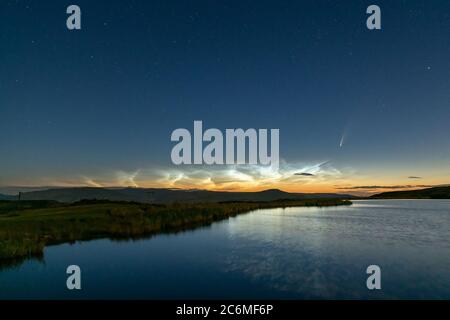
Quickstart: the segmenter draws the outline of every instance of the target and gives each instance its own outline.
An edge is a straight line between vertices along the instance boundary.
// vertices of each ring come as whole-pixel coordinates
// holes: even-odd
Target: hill
[[[266,190],[258,192],[226,192],[199,190],[166,189],[158,188],[104,188],[81,187],[77,188],[62,188],[28,192],[21,193],[21,200],[51,200],[66,203],[71,203],[82,200],[98,200],[123,201],[145,203],[166,203],[181,202],[185,203],[204,202],[250,201],[300,200],[305,199],[337,198],[342,199],[356,198],[355,197],[343,194],[322,194],[290,193],[275,189]]]
[[[400,191],[386,192],[374,195],[369,198],[378,199],[450,199],[450,186],[443,187],[436,187],[418,190]]]
[[[13,196],[9,195],[0,194],[0,200],[13,200],[17,199],[17,196]]]

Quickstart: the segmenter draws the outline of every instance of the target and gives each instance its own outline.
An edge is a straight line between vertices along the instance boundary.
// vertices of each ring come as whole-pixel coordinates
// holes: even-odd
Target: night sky
[[[450,183],[450,0],[294,1],[174,1],[91,1],[14,1],[0,0],[0,186],[124,186],[202,188],[221,190],[257,190],[272,188],[302,192],[348,192],[361,193]],[[174,166],[170,159],[172,131],[178,128],[193,130],[193,120],[202,120],[205,128],[280,128],[280,171],[257,166]],[[82,15],[82,30],[70,32],[66,27],[66,8],[72,4],[80,5]],[[371,3],[381,7],[382,29],[371,31],[366,28],[366,9]]]

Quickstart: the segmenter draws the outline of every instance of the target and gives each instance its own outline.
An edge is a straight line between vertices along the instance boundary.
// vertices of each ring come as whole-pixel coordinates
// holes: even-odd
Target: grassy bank
[[[65,204],[49,201],[0,201],[0,266],[22,263],[24,259],[35,257],[42,257],[45,246],[81,240],[87,240],[100,238],[123,239],[136,239],[153,235],[158,233],[175,232],[209,224],[242,213],[257,209],[266,208],[303,206],[326,206],[347,205],[352,203],[346,200],[324,199],[313,199],[309,200],[293,200],[266,202],[233,202],[198,204],[180,204],[160,205],[120,202],[98,201],[83,201],[72,204]]]

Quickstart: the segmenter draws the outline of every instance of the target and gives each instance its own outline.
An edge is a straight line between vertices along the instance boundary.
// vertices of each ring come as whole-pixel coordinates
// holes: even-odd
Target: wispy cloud
[[[409,176],[408,179],[422,179],[422,177],[416,176]]]
[[[120,171],[116,172],[116,178],[117,184],[122,185],[130,186],[135,187],[139,187],[138,183],[135,180],[139,174],[139,170],[135,170],[137,171],[130,172]]]
[[[104,186],[100,183],[99,183],[88,177],[83,177],[83,184],[88,185],[86,186],[97,187],[101,187]]]
[[[256,165],[227,165],[213,166],[201,165],[177,166],[173,165],[148,168],[138,168],[134,170],[107,170],[93,174],[85,174],[61,179],[57,177],[45,177],[39,185],[66,187],[88,186],[93,187],[144,187],[167,188],[202,189],[232,191],[232,190],[249,191],[277,188],[289,191],[306,192],[331,192],[335,190],[334,185],[348,185],[354,175],[350,168],[345,168],[345,172],[333,166],[332,161],[302,162],[288,162],[282,159],[278,168]]]
[[[313,184],[318,185],[327,185],[330,180],[338,182],[343,176],[341,171],[333,167],[329,161],[314,163],[289,163],[281,161],[279,168],[275,169],[269,166],[247,165],[207,166],[173,166],[151,171],[140,170],[139,175],[133,180],[139,184],[145,184],[150,181],[156,186],[165,186],[177,188],[196,188],[220,190],[232,190],[239,189],[244,190],[248,189],[279,188],[287,187],[291,189]]]

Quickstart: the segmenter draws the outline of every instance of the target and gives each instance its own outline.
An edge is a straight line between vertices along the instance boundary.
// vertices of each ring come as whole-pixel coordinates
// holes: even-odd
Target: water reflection
[[[450,201],[433,200],[413,201],[392,200],[359,201],[350,207],[268,209],[255,211],[199,229],[174,234],[158,235],[151,238],[124,242],[101,240],[53,246],[45,249],[45,264],[37,261],[27,261],[14,268],[0,271],[0,298],[60,298],[64,299],[121,298],[185,299],[206,298],[218,298],[361,299],[393,298],[412,299],[450,298]],[[82,292],[70,292],[65,289],[65,267],[75,263],[82,267],[84,286]],[[372,264],[380,265],[382,272],[382,291],[369,291],[366,287],[366,267]]]
[[[450,274],[447,267],[450,262],[450,201],[425,201],[412,203],[407,201],[362,201],[349,208],[295,208],[262,210],[250,215],[237,217],[229,223],[228,233],[233,240],[234,246],[226,260],[224,267],[227,271],[244,273],[253,281],[263,281],[271,288],[303,298],[367,298],[420,297],[424,295],[440,297],[450,297]],[[365,269],[370,263],[379,265],[385,270],[384,279],[388,285],[380,292],[368,291],[365,285],[366,276]],[[417,282],[422,282],[423,288],[417,288]]]

